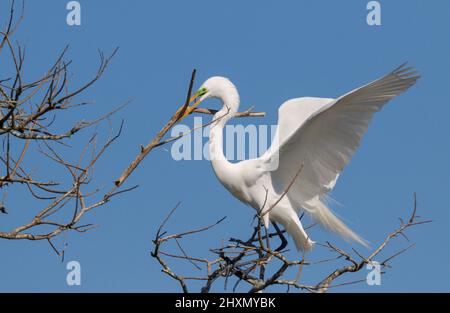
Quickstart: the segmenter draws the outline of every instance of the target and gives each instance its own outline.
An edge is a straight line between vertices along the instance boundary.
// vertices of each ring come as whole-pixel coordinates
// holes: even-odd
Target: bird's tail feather
[[[309,239],[305,232],[301,229],[294,223],[290,223],[286,229],[286,230],[293,239],[296,247],[297,251],[303,251],[307,252],[311,250],[313,248],[314,242]]]
[[[292,237],[295,243],[296,247],[298,251],[309,251],[313,248],[314,242],[310,240],[308,236],[304,230],[299,219],[298,214],[293,211],[289,218],[283,221],[281,221],[288,234]]]
[[[322,200],[316,198],[303,205],[304,209],[309,213],[315,221],[319,223],[327,229],[336,233],[347,239],[355,241],[367,247],[368,246],[368,242],[362,238],[341,221],[328,207]]]

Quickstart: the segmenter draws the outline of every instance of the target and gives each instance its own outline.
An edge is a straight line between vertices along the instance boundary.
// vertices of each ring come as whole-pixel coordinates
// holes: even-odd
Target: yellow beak
[[[191,114],[194,109],[199,105],[202,100],[202,99],[198,97],[205,93],[200,93],[202,92],[198,91],[190,98],[188,106],[184,112],[183,115],[177,120],[179,121],[183,119],[190,114]],[[184,107],[182,106],[179,110],[180,110]],[[195,100],[198,98],[199,98],[196,102]],[[189,105],[193,102],[195,102],[191,105]]]

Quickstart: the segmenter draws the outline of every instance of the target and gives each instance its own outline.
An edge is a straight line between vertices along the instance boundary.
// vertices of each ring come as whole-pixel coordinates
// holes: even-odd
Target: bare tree
[[[62,130],[56,125],[60,116],[90,103],[78,100],[78,96],[93,85],[104,73],[117,49],[107,56],[100,52],[99,66],[93,77],[84,84],[74,89],[69,86],[69,69],[72,62],[64,60],[68,49],[66,46],[41,77],[30,79],[24,70],[25,64],[25,48],[12,39],[23,18],[23,8],[19,18],[15,20],[15,5],[12,1],[5,29],[1,31],[0,52],[3,72],[10,67],[11,72],[1,73],[0,82],[0,137],[4,146],[0,157],[1,165],[0,187],[3,194],[2,213],[6,214],[15,207],[6,203],[6,196],[11,193],[22,198],[24,191],[34,200],[32,206],[29,210],[32,215],[28,221],[8,231],[0,231],[0,238],[11,239],[46,240],[52,245],[51,238],[67,230],[84,232],[94,225],[80,223],[82,216],[91,210],[104,204],[121,191],[115,190],[107,193],[97,201],[89,201],[99,191],[91,187],[92,174],[94,166],[115,140],[119,137],[121,128],[101,145],[97,145],[97,133],[93,134],[81,149],[79,156],[71,160],[64,154],[74,154],[73,149],[67,144],[81,131],[106,120],[125,105],[120,106],[112,111],[94,120],[79,120],[67,129]],[[51,168],[60,166],[66,170],[66,175],[55,180],[48,179],[52,171],[37,172],[35,168],[40,162]],[[8,202],[16,202],[10,198]],[[32,161],[26,162],[27,157]]]
[[[52,243],[51,239],[65,231],[85,232],[95,225],[82,223],[82,217],[90,211],[106,204],[116,195],[135,189],[137,186],[123,188],[124,183],[151,150],[180,138],[164,139],[165,135],[178,121],[188,106],[188,101],[191,97],[195,74],[194,69],[190,83],[186,103],[176,111],[167,123],[148,145],[140,147],[136,157],[114,182],[109,190],[102,192],[99,187],[93,185],[94,167],[111,146],[120,136],[124,121],[115,133],[110,125],[109,137],[104,143],[98,144],[98,135],[95,131],[82,146],[77,156],[69,143],[74,143],[81,131],[108,120],[116,112],[126,106],[127,102],[95,120],[77,120],[71,128],[62,130],[56,125],[60,116],[76,110],[92,103],[79,100],[80,96],[100,79],[116,53],[117,48],[107,57],[101,51],[99,65],[93,77],[84,84],[74,89],[70,88],[69,79],[70,75],[69,68],[72,62],[64,60],[69,47],[64,48],[53,63],[40,78],[29,79],[24,71],[25,57],[25,48],[11,38],[23,20],[24,7],[22,3],[19,18],[15,19],[15,2],[11,1],[9,15],[4,30],[0,31],[0,57],[2,72],[10,67],[11,73],[0,73],[0,137],[3,142],[3,150],[0,155],[0,163],[3,167],[0,174],[0,188],[4,197],[0,206],[0,218],[15,208],[8,203],[17,202],[7,195],[13,194],[17,197],[30,196],[33,200],[29,220],[13,227],[8,231],[0,230],[0,238],[15,240],[47,240],[51,246],[58,254],[62,253]],[[51,180],[47,179],[58,166],[65,169],[65,175],[58,174],[57,179]],[[38,163],[46,166],[40,177],[35,168]],[[240,116],[260,116],[264,113],[242,112]],[[198,108],[195,112],[214,114],[214,110]]]
[[[0,238],[14,240],[46,240],[57,254],[63,256],[64,252],[56,248],[51,239],[67,231],[86,232],[95,225],[82,223],[84,215],[94,209],[106,205],[114,196],[133,190],[138,186],[123,188],[124,184],[138,166],[153,149],[177,140],[188,133],[172,138],[165,138],[168,132],[181,118],[188,108],[195,79],[195,69],[192,73],[185,104],[175,112],[168,121],[148,144],[139,148],[136,156],[106,191],[94,185],[94,167],[109,150],[111,146],[121,135],[123,120],[115,133],[109,126],[109,136],[102,144],[98,144],[98,135],[95,131],[82,145],[76,158],[70,143],[74,143],[81,131],[108,120],[111,116],[127,104],[122,105],[98,118],[89,121],[79,120],[66,130],[56,125],[59,117],[65,112],[72,112],[91,103],[79,100],[80,96],[100,79],[116,53],[117,48],[107,57],[101,52],[99,66],[92,78],[82,85],[73,89],[69,83],[69,69],[72,61],[65,61],[66,46],[41,77],[29,79],[24,71],[25,57],[25,48],[11,39],[23,18],[23,4],[19,18],[15,19],[15,4],[12,0],[6,26],[0,33],[0,58],[2,72],[10,68],[12,72],[0,73],[0,136],[4,147],[0,154],[0,187],[3,197],[0,207],[0,217],[15,209],[16,200],[25,193],[31,198],[28,219],[9,230],[0,231]],[[317,247],[326,249],[332,254],[330,258],[318,261],[307,261],[305,254],[298,260],[289,260],[284,251],[276,251],[271,248],[271,240],[279,233],[269,233],[261,224],[262,216],[256,215],[257,224],[248,240],[232,238],[218,248],[209,249],[214,258],[208,259],[190,256],[182,246],[179,239],[208,231],[225,219],[208,226],[168,235],[163,229],[179,205],[174,208],[160,226],[153,241],[154,248],[151,254],[160,264],[163,272],[178,282],[184,292],[188,292],[190,280],[204,282],[201,292],[209,292],[213,285],[223,280],[226,287],[229,280],[234,279],[233,291],[240,283],[247,283],[250,292],[264,291],[271,286],[278,285],[314,292],[323,292],[340,285],[358,282],[362,279],[334,285],[335,280],[350,273],[358,272],[378,256],[393,238],[401,236],[407,239],[405,231],[413,226],[430,222],[425,220],[419,220],[416,214],[416,202],[414,196],[414,207],[410,218],[389,235],[371,254],[365,257],[355,250],[349,253],[328,242]],[[349,263],[338,267],[317,283],[307,284],[301,280],[302,271],[320,263],[330,263],[342,259]],[[182,275],[171,269],[169,259],[192,263],[195,268],[204,270],[204,276]],[[387,257],[380,263],[383,268],[389,267],[388,262],[411,247],[411,245]],[[264,116],[263,112],[248,111],[238,113],[235,117],[257,117]],[[215,114],[216,110],[197,108],[190,113]],[[64,169],[64,174],[56,173],[57,179],[47,179],[56,167]],[[170,253],[165,248],[170,243],[174,244],[180,253]],[[290,268],[297,268],[297,274],[291,280],[286,277]],[[36,172],[36,164],[46,164],[44,173]],[[301,167],[295,178],[301,173]]]
[[[277,232],[269,233],[263,225],[261,216],[256,214],[257,222],[253,232],[247,240],[232,238],[218,248],[209,249],[213,256],[209,259],[189,255],[186,249],[182,247],[180,239],[205,232],[224,221],[225,217],[208,226],[176,233],[168,234],[164,229],[167,223],[180,204],[176,205],[169,213],[159,227],[153,241],[154,248],[151,254],[160,264],[163,272],[173,279],[178,282],[183,292],[189,292],[189,282],[195,281],[204,283],[200,290],[203,293],[208,293],[214,284],[223,283],[223,288],[227,289],[230,280],[233,284],[232,290],[235,291],[239,284],[246,283],[250,293],[263,291],[272,286],[286,286],[288,291],[292,288],[302,291],[322,293],[340,286],[365,282],[367,277],[361,274],[358,278],[333,284],[336,279],[361,271],[367,265],[373,265],[377,258],[383,259],[378,264],[380,268],[380,275],[385,273],[384,270],[391,267],[389,262],[412,247],[411,243],[399,250],[383,257],[382,252],[387,247],[391,240],[400,236],[410,242],[404,231],[412,227],[431,222],[418,218],[416,196],[414,193],[414,201],[412,213],[406,221],[401,218],[399,227],[385,237],[383,241],[366,256],[354,249],[350,252],[344,250],[329,242],[324,244],[316,243],[317,248],[325,249],[331,255],[324,259],[314,261],[308,260],[306,253],[300,254],[299,259],[289,259],[284,251],[277,251],[271,248],[273,238],[279,236]],[[306,270],[317,270],[315,264],[330,263],[336,269],[324,274],[324,278],[317,282],[303,282],[302,275]],[[203,274],[181,274],[174,271],[169,263],[174,261],[190,263]],[[297,273],[291,278],[286,277],[287,270],[295,268]],[[175,247],[179,252],[169,252]],[[344,260],[344,264],[340,265],[339,260]],[[312,223],[307,229],[316,226]],[[191,242],[195,239],[189,238]]]

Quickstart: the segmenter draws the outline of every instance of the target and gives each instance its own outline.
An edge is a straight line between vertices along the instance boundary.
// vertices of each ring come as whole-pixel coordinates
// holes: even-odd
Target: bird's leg
[[[258,232],[258,227],[255,227],[252,235],[245,243],[245,245],[249,246],[253,246],[253,243]]]
[[[271,221],[273,222],[271,222],[274,227],[276,231],[276,233],[279,237],[281,241],[281,245],[276,249],[274,250],[278,252],[282,250],[286,247],[288,243],[283,233],[275,222]]]
[[[250,241],[250,243],[254,241],[258,232],[258,227],[254,227],[254,230],[251,237],[248,241],[249,243]]]

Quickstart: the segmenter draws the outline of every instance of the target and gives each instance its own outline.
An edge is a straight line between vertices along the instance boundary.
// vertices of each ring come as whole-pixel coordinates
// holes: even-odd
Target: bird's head
[[[201,86],[194,94],[190,99],[190,103],[194,103],[190,107],[186,115],[193,111],[201,102],[208,98],[216,98],[221,100],[223,105],[223,109],[229,111],[233,113],[237,112],[239,107],[239,95],[235,86],[228,78],[218,76],[214,76],[207,79]]]

